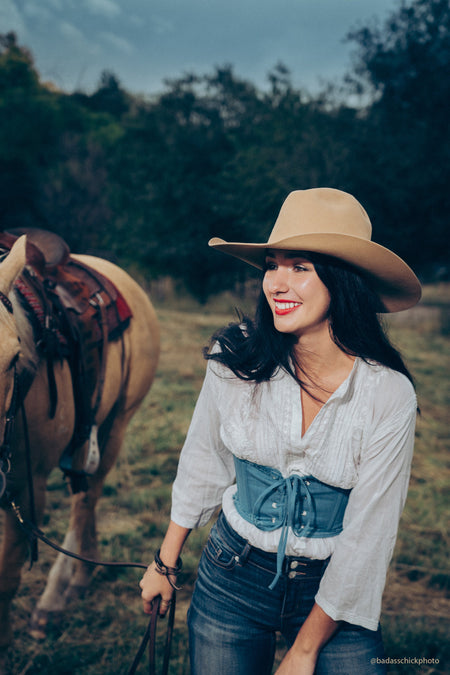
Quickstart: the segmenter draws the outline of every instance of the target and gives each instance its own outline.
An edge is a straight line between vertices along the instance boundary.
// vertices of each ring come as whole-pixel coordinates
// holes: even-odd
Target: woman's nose
[[[288,271],[282,267],[279,267],[275,270],[273,270],[268,273],[268,287],[271,293],[284,292],[288,290]]]

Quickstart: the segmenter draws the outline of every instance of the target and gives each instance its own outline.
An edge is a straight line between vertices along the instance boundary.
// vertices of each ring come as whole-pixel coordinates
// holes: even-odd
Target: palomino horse
[[[54,362],[54,372],[57,388],[57,402],[54,417],[49,417],[48,379],[45,359],[40,359],[34,344],[33,332],[26,314],[17,300],[13,285],[25,266],[25,236],[16,241],[9,254],[0,265],[0,418],[0,446],[5,432],[5,421],[13,395],[15,374],[30,366],[36,373],[24,402],[26,430],[21,415],[17,413],[11,440],[11,469],[8,475],[8,487],[25,517],[30,515],[30,502],[27,486],[26,453],[30,450],[36,514],[38,522],[44,511],[46,483],[50,471],[56,466],[73,433],[75,410],[70,368],[65,360]],[[106,475],[113,465],[121,448],[127,425],[151,386],[159,354],[159,328],[154,310],[146,294],[125,272],[108,261],[88,256],[73,256],[96,270],[112,281],[130,307],[132,318],[121,339],[109,342],[107,351],[102,394],[96,417],[101,455],[99,467],[87,480],[85,490],[72,495],[70,522],[63,546],[90,559],[97,557],[97,547],[94,509]],[[12,510],[7,507],[0,558],[0,649],[3,654],[11,641],[10,604],[19,586],[22,566],[27,556],[27,542]],[[63,611],[70,599],[77,597],[88,584],[93,567],[60,555],[50,572],[47,585],[34,613],[34,629],[44,631],[51,613]],[[8,307],[8,295],[13,305]]]

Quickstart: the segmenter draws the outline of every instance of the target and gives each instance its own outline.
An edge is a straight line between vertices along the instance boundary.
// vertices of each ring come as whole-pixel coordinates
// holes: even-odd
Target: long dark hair
[[[302,256],[311,261],[317,274],[330,293],[329,317],[331,337],[344,353],[386,366],[403,374],[413,383],[413,379],[400,354],[391,343],[379,318],[379,313],[383,311],[382,301],[371,286],[370,281],[351,266],[335,258],[321,254],[302,252]],[[301,384],[305,385],[297,373],[302,372],[302,366],[294,350],[297,340],[296,335],[281,333],[275,329],[271,310],[261,288],[254,319],[239,313],[239,320],[218,331],[212,336],[210,346],[204,349],[205,358],[217,361],[225,365],[240,379],[256,382],[268,381],[280,367],[293,376]],[[221,350],[211,350],[211,346],[218,343]]]

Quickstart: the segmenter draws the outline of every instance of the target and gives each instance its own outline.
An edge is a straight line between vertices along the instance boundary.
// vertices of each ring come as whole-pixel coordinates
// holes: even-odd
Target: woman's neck
[[[300,337],[294,349],[295,358],[300,370],[298,374],[301,380],[306,379],[314,387],[333,391],[344,381],[352,369],[355,358],[342,350],[333,340],[330,334],[322,335],[304,336]]]

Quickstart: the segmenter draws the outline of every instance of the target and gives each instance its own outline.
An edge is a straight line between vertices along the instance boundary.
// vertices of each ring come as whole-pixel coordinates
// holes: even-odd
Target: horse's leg
[[[8,510],[4,515],[3,526],[3,536],[2,547],[0,555],[0,649],[4,649],[9,646],[12,640],[12,628],[10,618],[10,608],[11,602],[20,584],[21,574],[21,569],[25,561],[27,553],[27,542],[23,532],[20,528],[16,517],[13,512]]]
[[[109,425],[109,430],[106,438],[102,444],[102,458],[98,471],[88,479],[88,491],[78,493],[72,496],[71,510],[69,526],[63,545],[67,549],[89,559],[98,559],[97,539],[95,515],[96,503],[101,494],[105,477],[114,464],[121,448],[128,423],[138,406],[117,415]],[[58,554],[57,560],[50,571],[45,589],[37,604],[31,619],[31,634],[35,637],[45,637],[46,627],[56,614],[65,610],[70,601],[81,596],[89,584],[95,566],[79,562],[63,554]]]
[[[6,649],[12,644],[12,625],[10,615],[11,603],[20,584],[22,568],[28,554],[28,542],[14,512],[9,508],[4,514],[3,522],[2,545],[0,555],[0,673],[5,672],[6,656]],[[45,495],[46,477],[40,476],[34,478],[34,496],[36,515],[38,521],[42,516],[45,503]],[[28,489],[24,488],[16,494],[16,503],[20,506],[22,515],[29,519]]]

